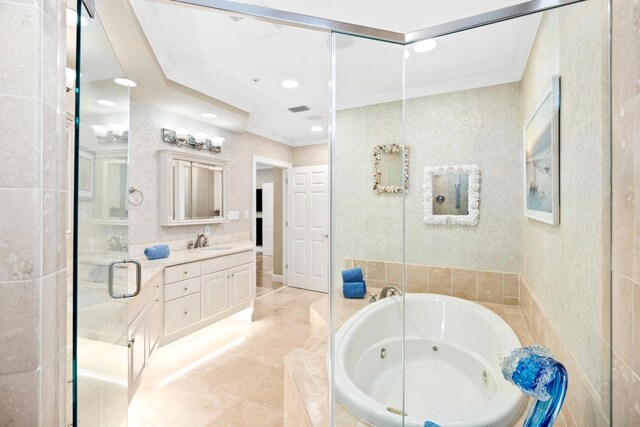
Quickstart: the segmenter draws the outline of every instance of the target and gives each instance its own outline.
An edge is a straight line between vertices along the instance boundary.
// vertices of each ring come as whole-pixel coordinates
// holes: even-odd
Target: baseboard
[[[273,274],[272,277],[272,281],[275,282],[279,283],[283,283],[283,276],[281,275],[277,275]]]

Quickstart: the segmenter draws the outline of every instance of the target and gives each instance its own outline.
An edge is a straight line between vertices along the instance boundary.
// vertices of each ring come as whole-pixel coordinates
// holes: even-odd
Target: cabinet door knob
[[[130,349],[135,342],[135,338],[133,338],[129,340],[128,342],[128,346]]]
[[[187,291],[188,289],[188,287],[184,287],[184,291]]]
[[[183,274],[186,275],[188,274],[188,271],[184,271]]]
[[[185,315],[185,317],[188,313],[188,311],[184,311],[183,315]]]

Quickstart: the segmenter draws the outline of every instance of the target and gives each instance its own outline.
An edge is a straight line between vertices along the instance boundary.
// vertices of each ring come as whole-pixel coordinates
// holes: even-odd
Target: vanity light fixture
[[[322,126],[313,126],[312,128],[311,126],[311,131],[314,132],[322,132],[323,128]]]
[[[117,124],[113,124],[108,127],[101,125],[92,125],[91,127],[100,144],[128,144],[128,130],[126,130],[124,126]]]
[[[116,107],[117,104],[115,102],[108,100],[101,99],[97,101],[98,104],[103,106],[110,107]]]
[[[113,81],[117,84],[124,87],[133,88],[138,86],[136,82],[130,79],[124,78],[114,78]]]
[[[201,114],[202,117],[210,119],[216,119],[218,118],[218,114],[206,112]]]
[[[424,40],[414,43],[412,46],[413,51],[417,53],[422,53],[429,52],[433,50],[437,47],[437,41],[433,39],[426,39],[428,40]]]
[[[176,129],[175,131],[164,128],[162,129],[163,141],[181,147],[186,143],[188,147],[195,149],[199,151],[203,149],[209,150],[215,154],[219,154],[221,151],[222,144],[225,138],[223,137],[212,137],[210,140],[205,133],[201,132],[195,133],[195,135],[191,135],[187,129],[181,128]]]
[[[293,89],[299,87],[299,82],[295,80],[283,80],[281,84],[284,88],[291,89]]]

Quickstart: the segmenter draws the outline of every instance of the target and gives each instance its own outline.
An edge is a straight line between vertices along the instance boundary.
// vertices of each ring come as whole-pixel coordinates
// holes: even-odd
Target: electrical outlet
[[[249,212],[248,210],[244,210],[244,219],[247,220],[249,219]]]
[[[228,215],[229,220],[233,221],[241,219],[240,218],[240,212],[238,211],[230,211],[229,210]]]
[[[211,230],[209,225],[205,226],[204,232],[205,236],[209,236],[211,234]]]

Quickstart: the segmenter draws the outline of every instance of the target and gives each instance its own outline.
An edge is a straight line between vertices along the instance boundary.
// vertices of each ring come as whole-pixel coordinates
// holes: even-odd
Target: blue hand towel
[[[164,244],[152,246],[144,249],[144,254],[148,260],[160,259],[169,257],[170,253],[170,249],[168,245]]]
[[[351,269],[342,271],[342,275],[343,281],[344,283],[363,282],[363,273],[361,267]]]
[[[362,282],[357,282],[343,283],[343,294],[345,298],[358,299],[363,299],[366,293],[366,284],[363,280]]]

